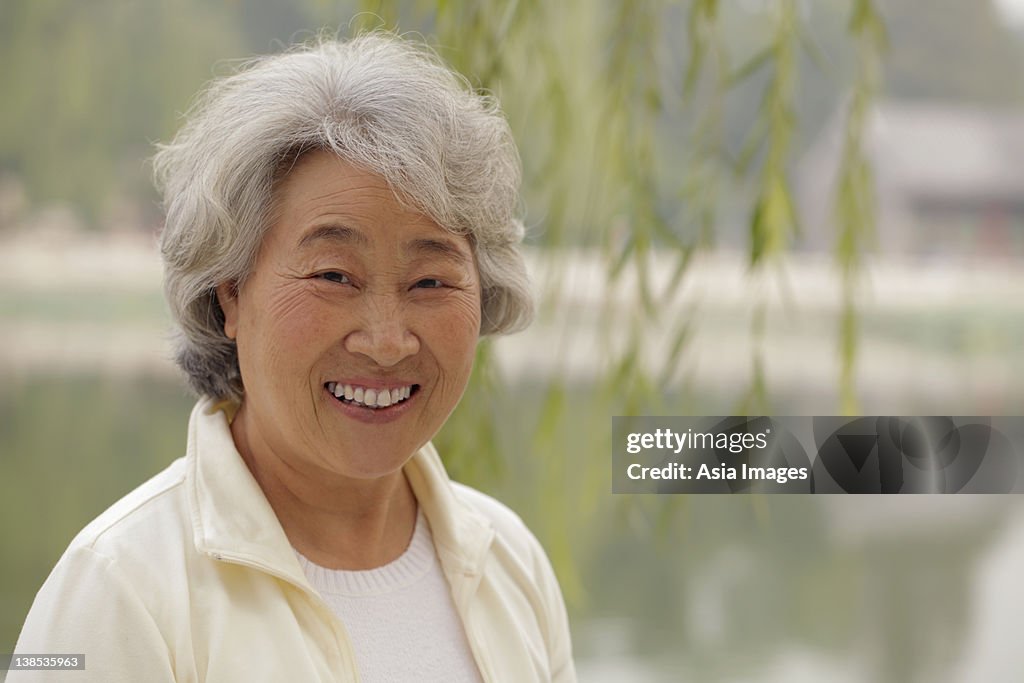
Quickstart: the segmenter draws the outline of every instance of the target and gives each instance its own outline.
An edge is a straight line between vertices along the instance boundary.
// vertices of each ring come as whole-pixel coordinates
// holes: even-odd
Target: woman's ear
[[[234,283],[222,283],[216,287],[216,293],[217,301],[224,315],[224,333],[230,339],[236,339],[237,331],[238,303],[238,294],[237,289]]]

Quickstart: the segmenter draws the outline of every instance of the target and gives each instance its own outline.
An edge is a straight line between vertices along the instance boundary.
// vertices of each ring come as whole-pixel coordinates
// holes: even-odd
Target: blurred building
[[[984,259],[1024,256],[1024,111],[990,109],[960,105],[887,101],[879,104],[868,118],[863,147],[874,170],[878,213],[878,248],[882,253],[918,256],[940,255]],[[799,164],[797,175],[798,194],[805,223],[804,247],[815,250],[828,248],[834,241],[833,203],[836,177],[842,151],[845,118],[842,112],[834,116]]]

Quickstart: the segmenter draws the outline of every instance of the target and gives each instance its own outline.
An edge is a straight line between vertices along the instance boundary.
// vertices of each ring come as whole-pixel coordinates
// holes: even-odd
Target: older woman
[[[482,493],[451,482],[430,442],[457,404],[468,382],[479,335],[513,331],[528,323],[532,309],[519,245],[523,229],[515,217],[520,167],[509,129],[493,102],[473,92],[427,50],[385,34],[369,34],[344,43],[330,41],[258,61],[207,88],[179,135],[155,157],[168,215],[162,241],[168,299],[179,330],[177,361],[201,398],[190,419],[186,456],[111,507],[77,536],[39,592],[18,642],[18,653],[84,653],[85,671],[12,672],[8,680],[131,681],[574,681],[565,605],[544,551],[515,514]]]

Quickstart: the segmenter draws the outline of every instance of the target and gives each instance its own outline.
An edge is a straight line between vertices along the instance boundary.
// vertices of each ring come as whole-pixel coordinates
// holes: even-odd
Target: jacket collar
[[[236,448],[230,431],[229,420],[236,408],[233,404],[204,398],[197,403],[190,417],[186,463],[186,480],[194,541],[198,551],[219,559],[254,566],[301,586],[308,587],[308,582],[291,545],[272,508]],[[478,575],[494,534],[490,521],[457,497],[438,454],[431,443],[426,443],[405,465],[404,472],[430,525],[438,555],[446,575]]]

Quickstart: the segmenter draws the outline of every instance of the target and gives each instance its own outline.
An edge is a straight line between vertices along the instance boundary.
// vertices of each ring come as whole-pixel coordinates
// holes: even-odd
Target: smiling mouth
[[[329,382],[324,385],[326,390],[342,403],[372,410],[380,410],[398,405],[406,401],[420,389],[420,385],[414,384],[382,389],[369,388],[336,382]]]

